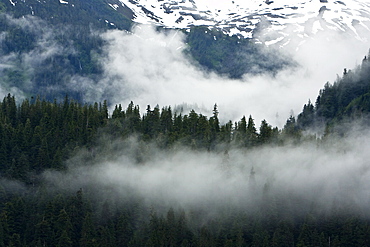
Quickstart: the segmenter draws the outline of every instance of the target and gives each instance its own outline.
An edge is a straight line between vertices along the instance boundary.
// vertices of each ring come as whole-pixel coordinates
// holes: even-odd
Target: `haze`
[[[184,103],[196,105],[200,107],[204,113],[210,113],[215,103],[219,106],[220,118],[224,121],[240,119],[244,115],[252,115],[258,122],[265,119],[274,126],[282,127],[291,113],[298,114],[308,99],[315,101],[319,91],[327,81],[333,83],[337,76],[342,74],[344,68],[354,68],[368,52],[368,45],[342,33],[332,32],[319,33],[314,37],[299,45],[298,41],[292,40],[289,45],[278,49],[284,54],[290,56],[292,60],[298,62],[299,67],[291,67],[281,71],[275,77],[269,74],[254,76],[247,74],[240,80],[233,80],[202,71],[195,61],[188,60],[181,51],[185,48],[183,33],[174,31],[166,34],[156,32],[151,26],[136,26],[133,30],[133,35],[120,31],[108,32],[102,36],[108,41],[106,58],[102,60],[105,68],[106,80],[99,86],[111,89],[109,101],[113,104],[121,103],[124,107],[131,101],[145,109],[147,105],[155,106],[180,105]],[[274,51],[271,47],[269,53]]]
[[[91,160],[90,153],[82,150],[80,154],[69,160],[67,171],[46,171],[43,175],[49,189],[53,190],[74,192],[81,187],[100,201],[106,200],[116,203],[139,200],[150,206],[165,210],[170,207],[192,210],[204,210],[205,215],[214,213],[223,208],[252,212],[262,205],[280,202],[279,210],[293,210],[291,214],[306,215],[314,206],[317,213],[326,213],[337,207],[345,207],[347,212],[369,217],[368,206],[370,195],[369,185],[370,171],[368,161],[370,157],[368,150],[370,146],[369,132],[358,132],[353,130],[345,138],[328,140],[322,144],[310,143],[293,146],[256,148],[249,150],[230,149],[227,158],[224,153],[193,151],[183,147],[167,150],[156,149],[155,145],[138,142],[136,138],[130,138],[124,141],[101,140],[101,144],[95,150],[96,157]],[[139,155],[141,161],[136,160]]]

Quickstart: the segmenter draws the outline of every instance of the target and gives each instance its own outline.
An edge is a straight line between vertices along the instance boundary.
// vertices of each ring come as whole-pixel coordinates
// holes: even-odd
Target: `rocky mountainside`
[[[370,22],[370,1],[346,0],[341,1],[331,0],[252,0],[248,1],[238,0],[212,1],[204,0],[111,0],[109,4],[114,10],[130,9],[133,13],[133,21],[140,23],[151,23],[170,28],[190,28],[194,26],[207,26],[213,28],[219,28],[231,35],[236,34],[244,37],[255,38],[259,41],[268,45],[276,43],[283,45],[289,41],[289,36],[293,33],[302,38],[327,30],[340,30],[361,40],[365,38],[363,32],[369,32]],[[262,27],[264,31],[264,37],[257,35]]]
[[[277,81],[276,85],[297,85],[297,92],[303,92],[317,90],[327,81],[344,68],[353,68],[354,61],[361,58],[368,48],[366,41],[370,31],[370,1],[342,0],[263,1],[251,0],[247,4],[238,0],[217,2],[194,0],[169,1],[163,0],[1,0],[0,4],[0,92],[29,97],[40,95],[49,100],[63,100],[66,94],[81,102],[118,97],[123,98],[118,89],[123,84],[133,86],[135,93],[138,79],[132,79],[130,75],[120,74],[123,66],[110,68],[107,64],[106,56],[110,49],[121,51],[123,57],[132,50],[133,61],[145,61],[140,66],[147,66],[147,60],[150,65],[161,64],[160,68],[168,67],[168,63],[163,65],[156,54],[148,61],[153,49],[157,49],[150,38],[139,50],[136,36],[146,33],[115,32],[118,30],[130,30],[135,23],[154,24],[158,26],[162,34],[167,33],[164,29],[179,29],[186,30],[181,38],[182,55],[186,55],[186,68],[190,65],[202,71],[216,73],[229,82],[225,84],[225,89],[236,82],[227,79],[242,79],[243,86],[249,85],[243,81],[247,76],[267,76]],[[124,38],[122,42],[111,48],[112,40],[103,34],[118,34]],[[299,95],[293,94],[297,98],[312,98],[316,96],[317,91]],[[189,81],[197,81],[201,78],[199,85],[208,80],[200,74],[196,74]],[[330,30],[339,31],[347,37],[330,36]],[[170,42],[175,36],[162,35],[159,39]],[[293,50],[302,43],[298,53]],[[172,55],[163,51],[163,57]],[[281,71],[290,78],[281,77]],[[132,62],[125,65],[133,69]],[[174,73],[167,73],[175,77],[179,75]],[[172,86],[178,80],[170,81]],[[311,74],[319,75],[311,79]],[[275,50],[282,45],[284,49]],[[212,102],[221,102],[218,98]],[[130,99],[135,96],[124,96]],[[190,101],[186,99],[179,103]],[[258,85],[263,83],[258,80]],[[249,97],[243,96],[243,100]]]
[[[168,28],[190,29],[195,26],[204,26],[221,30],[226,34],[249,38],[254,38],[256,42],[267,45],[278,44],[282,46],[290,42],[292,33],[303,40],[322,31],[335,30],[342,31],[353,37],[365,41],[370,31],[370,0],[344,0],[340,1],[334,0],[303,0],[299,1],[291,0],[286,1],[280,0],[252,0],[248,1],[238,0],[228,0],[216,2],[207,0],[104,0],[85,1],[65,0],[44,1],[32,0],[23,1],[17,0],[8,0],[3,5],[10,9],[17,9],[16,13],[26,14],[39,16],[40,6],[48,6],[49,12],[54,13],[53,9],[58,8],[58,13],[62,6],[70,12],[77,8],[81,9],[97,22],[115,28],[129,29],[127,21],[131,20],[136,23],[145,24],[153,24]],[[57,18],[56,15],[49,18]]]
[[[87,100],[85,84],[100,84],[104,77],[104,70],[102,63],[108,42],[100,35],[111,30],[131,30],[134,21],[138,21],[138,15],[133,8],[117,0],[51,0],[47,1],[33,0],[1,0],[0,5],[0,91],[16,93],[22,91],[26,95],[41,95],[51,100],[55,98],[63,99],[66,94],[77,100]],[[233,78],[240,78],[247,73],[276,72],[288,64],[285,58],[277,54],[272,57],[250,40],[227,35],[218,29],[209,30],[207,26],[190,28],[184,37],[187,47],[183,50],[195,66],[200,65],[203,69]]]

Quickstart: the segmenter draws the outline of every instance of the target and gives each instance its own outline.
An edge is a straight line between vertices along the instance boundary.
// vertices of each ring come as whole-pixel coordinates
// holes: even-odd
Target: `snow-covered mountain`
[[[293,33],[295,38],[297,37],[303,40],[322,31],[333,30],[343,31],[359,40],[366,41],[370,34],[370,0],[223,0],[219,1],[205,0],[97,0],[84,3],[89,6],[85,10],[91,14],[95,13],[100,21],[104,21],[113,27],[122,27],[121,21],[118,16],[130,19],[137,23],[146,24],[153,24],[169,28],[189,29],[194,26],[206,26],[219,29],[228,34],[248,38],[254,38],[256,42],[260,42],[267,45],[276,44],[283,45],[289,43]],[[7,4],[13,7],[20,5],[28,6],[30,15],[37,15],[37,5],[48,3],[46,1],[34,0],[10,0]],[[81,2],[74,0],[55,0],[54,4],[74,8]],[[103,4],[111,10],[102,9]]]
[[[220,1],[204,0],[110,0],[109,4],[113,9],[130,8],[134,14],[133,21],[145,24],[152,23],[169,28],[188,28],[203,25],[215,28],[219,28],[231,35],[235,34],[250,38],[256,38],[267,45],[275,43],[283,44],[290,41],[289,35],[293,33],[299,37],[304,38],[325,30],[339,30],[344,31],[363,41],[367,36],[363,34],[370,32],[370,0],[364,0],[246,0],[224,0]],[[255,35],[262,27],[264,31],[264,36]]]

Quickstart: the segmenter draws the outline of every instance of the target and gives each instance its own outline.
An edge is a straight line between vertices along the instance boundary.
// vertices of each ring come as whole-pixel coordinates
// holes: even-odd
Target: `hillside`
[[[343,122],[353,121],[362,119],[360,124],[365,124],[370,110],[368,102],[368,99],[370,87],[370,64],[367,56],[365,56],[361,64],[352,70],[345,68],[342,76],[338,76],[337,80],[332,84],[328,82],[325,85],[323,89],[321,89],[314,104],[310,102],[304,105],[303,110],[298,116],[298,125],[304,129],[308,129],[327,125],[332,126],[339,125]]]
[[[57,99],[61,101],[66,94],[80,101],[84,100],[83,90],[71,85],[88,79],[97,83],[102,73],[102,69],[97,58],[102,55],[103,41],[99,34],[106,30],[114,28],[130,29],[131,20],[123,15],[110,11],[110,7],[100,1],[78,1],[68,4],[57,1],[47,1],[43,2],[37,1],[2,1],[2,10],[0,14],[0,31],[2,35],[0,50],[1,57],[0,62],[3,66],[0,72],[0,84],[4,92],[12,92],[22,97],[27,97],[39,95],[50,100]],[[105,21],[108,16],[118,22],[117,27]]]
[[[0,104],[0,133],[1,137],[0,156],[2,161],[0,183],[0,245],[5,246],[143,246],[147,245],[192,246],[245,246],[259,244],[262,237],[265,246],[286,246],[298,242],[300,246],[320,245],[325,246],[329,241],[335,246],[343,245],[362,246],[370,242],[367,202],[355,200],[366,195],[367,183],[352,183],[367,177],[365,172],[367,149],[362,152],[360,148],[366,141],[366,136],[347,146],[354,141],[350,138],[340,139],[343,146],[333,147],[316,139],[303,137],[296,127],[294,117],[288,119],[284,129],[273,128],[264,119],[257,128],[252,117],[243,117],[235,125],[230,121],[224,125],[219,123],[217,105],[213,110],[213,116],[209,117],[193,111],[185,115],[173,113],[170,106],[161,109],[148,107],[143,114],[133,102],[125,108],[118,104],[109,119],[106,102],[82,105],[68,98],[61,103],[44,101],[39,98],[17,102],[13,96],[7,95]],[[325,177],[335,172],[338,176],[329,180]],[[336,183],[341,183],[341,190],[337,192]],[[352,160],[354,152],[359,159]],[[337,152],[345,147],[347,152]]]
[[[75,0],[69,1],[45,1],[29,0],[25,1],[11,0],[10,1],[4,0],[2,3],[2,10],[1,12],[9,14],[16,18],[29,15],[40,18],[50,24],[59,25],[72,25],[99,28],[117,28],[129,30],[132,23],[131,19],[133,14],[128,10],[123,10],[119,12],[115,11],[103,0],[94,0],[90,1],[84,0],[79,1]]]
[[[149,0],[145,1],[135,0],[121,0],[114,5],[114,9],[129,8],[134,13],[133,20],[138,23],[148,23],[168,28],[175,28],[190,29],[195,26],[205,26],[211,29],[218,29],[229,35],[235,35],[246,38],[251,38],[268,46],[273,45],[285,46],[299,38],[299,42],[304,42],[314,37],[318,34],[332,30],[343,32],[358,39],[363,40],[368,36],[370,14],[369,9],[370,5],[369,1],[349,0],[338,1],[332,0],[300,1],[288,0],[276,0],[272,1],[258,0],[253,0],[246,2],[242,0],[227,0],[217,3],[205,0],[176,0],[164,1]]]
[[[56,99],[61,100],[67,94],[81,102],[86,101],[92,101],[86,95],[85,89],[82,85],[101,85],[104,75],[102,61],[105,56],[107,41],[102,37],[108,30],[131,30],[133,14],[127,9],[115,10],[104,1],[96,0],[94,1],[71,1],[67,3],[62,1],[49,1],[45,2],[35,1],[3,1],[0,16],[2,36],[0,50],[2,67],[0,71],[0,83],[3,93],[11,92],[22,97],[27,97],[39,95],[50,100]],[[186,52],[190,61],[204,70],[233,78],[242,78],[244,74],[255,74],[267,72],[273,74],[286,67],[295,64],[274,51],[275,59],[269,59],[270,63],[265,61],[272,53],[264,51],[263,47],[256,45],[248,39],[242,39],[228,36],[220,30],[212,30],[200,27],[185,33],[185,41],[188,46]]]
[[[366,26],[369,10],[365,1],[301,1],[299,5],[292,1],[250,1],[253,15],[245,19],[245,2],[225,1],[228,7],[202,12],[200,1],[78,0],[1,0],[0,5],[0,146],[0,246],[55,246],[59,247],[138,246],[245,247],[250,246],[275,247],[298,246],[370,246],[369,170],[370,53],[353,69],[347,69],[332,83],[323,81],[341,65],[356,63],[350,60],[366,46],[358,28]],[[336,27],[334,33],[322,31],[318,36],[303,36],[308,44],[287,45],[276,50],[273,46],[285,41],[276,37],[270,43],[230,32],[235,27],[238,31],[271,30],[291,18],[295,20],[302,18],[299,29],[307,20],[301,13],[309,13],[308,20],[326,27]],[[288,110],[297,107],[291,102],[305,102],[308,90],[316,90],[316,85],[324,85],[314,102],[309,101],[298,116]],[[169,28],[164,19],[180,12],[183,19],[176,24],[187,24]],[[156,23],[155,27],[135,24],[148,18]],[[190,20],[207,21],[208,25],[190,25]],[[251,21],[263,19],[273,23],[255,23]],[[222,16],[227,22],[218,22]],[[354,20],[359,12],[361,18]]]

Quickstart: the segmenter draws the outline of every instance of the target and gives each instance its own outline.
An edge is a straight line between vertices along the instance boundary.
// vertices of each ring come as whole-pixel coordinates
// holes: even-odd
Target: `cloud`
[[[320,32],[297,47],[293,33],[290,44],[278,50],[283,54],[290,56],[293,61],[297,61],[300,66],[286,68],[274,76],[268,74],[256,75],[246,75],[240,80],[234,80],[203,71],[198,67],[196,62],[189,60],[182,52],[185,46],[183,33],[177,31],[157,32],[152,26],[136,26],[131,34],[121,31],[110,31],[102,35],[108,44],[106,48],[106,56],[103,60],[106,78],[99,86],[109,88],[109,100],[112,105],[119,103],[126,105],[131,101],[145,109],[147,104],[154,106],[180,105],[184,103],[197,105],[204,109],[204,113],[209,113],[216,102],[219,106],[220,116],[223,121],[240,119],[244,115],[251,114],[258,122],[265,118],[272,125],[282,127],[292,110],[296,115],[302,110],[302,106],[310,99],[314,102],[320,89],[328,81],[333,82],[337,74],[341,74],[344,68],[353,68],[357,62],[362,60],[368,49],[366,44],[355,39],[334,31]],[[273,48],[268,52],[277,52]]]
[[[355,37],[329,30],[320,31],[313,36],[304,39],[297,37],[292,27],[290,35],[290,43],[276,51],[275,47],[266,48],[265,52],[273,59],[281,54],[297,62],[298,67],[288,67],[276,74],[245,75],[243,79],[234,80],[201,70],[195,61],[184,55],[183,50],[186,46],[183,33],[179,31],[158,32],[153,26],[136,25],[131,33],[115,30],[106,32],[101,36],[106,42],[102,56],[95,54],[93,59],[100,62],[104,70],[102,78],[98,76],[86,76],[69,71],[61,66],[55,74],[59,83],[49,83],[43,91],[51,93],[69,92],[79,95],[84,102],[106,101],[113,106],[119,103],[125,106],[131,101],[145,109],[147,105],[176,106],[185,104],[195,107],[197,111],[209,116],[216,102],[219,108],[220,117],[223,122],[230,120],[237,121],[244,115],[252,115],[258,126],[261,119],[266,119],[270,124],[281,128],[291,113],[298,114],[309,98],[314,102],[320,90],[327,81],[334,82],[337,74],[341,75],[344,68],[354,68],[368,52],[367,43],[358,41]],[[23,85],[2,85],[1,93],[5,94],[10,91],[19,98],[23,98],[32,89],[38,88],[40,83],[33,76],[41,66],[45,69],[45,61],[56,56],[75,53],[72,43],[65,46],[55,40],[59,34],[68,33],[68,28],[53,31],[44,21],[34,17],[27,16],[19,19],[7,17],[13,25],[17,25],[37,35],[36,48],[17,57],[14,53],[0,57],[0,73],[11,68],[22,71],[27,75]],[[366,38],[366,31],[361,37]],[[4,38],[3,32],[0,39]]]
[[[12,42],[21,42],[22,46],[29,46],[23,50],[9,51],[5,50],[8,54],[1,54],[0,59],[0,89],[6,94],[10,92],[15,95],[18,99],[22,99],[31,95],[42,94],[41,97],[54,97],[47,94],[53,94],[58,95],[58,93],[65,95],[65,91],[69,84],[69,80],[72,76],[70,70],[71,64],[65,57],[77,54],[72,41],[68,41],[70,31],[68,26],[54,28],[45,21],[37,17],[28,15],[21,18],[14,18],[8,15],[1,15],[5,19],[4,23],[8,24],[6,32],[0,33],[0,43],[3,43],[8,35],[13,31],[19,29],[23,30],[27,37],[24,41],[19,39],[17,35],[9,40]],[[18,73],[22,78],[14,81],[8,78],[9,71]],[[57,59],[61,60],[54,64],[52,63]],[[21,49],[21,46],[17,46],[16,49]],[[54,67],[56,63],[60,68]],[[60,41],[63,37],[65,42]]]
[[[97,201],[112,200],[119,202],[130,202],[137,199],[146,205],[161,209],[170,207],[188,210],[200,210],[210,214],[225,208],[250,212],[275,202],[281,203],[277,209],[301,216],[313,210],[318,213],[331,213],[334,207],[345,209],[347,213],[353,213],[369,217],[368,207],[370,198],[369,182],[370,174],[369,157],[369,132],[353,132],[346,137],[339,140],[333,139],[318,145],[314,143],[307,143],[297,146],[267,147],[250,150],[230,150],[228,159],[221,153],[192,151],[185,148],[173,150],[158,150],[155,145],[139,143],[134,137],[128,140],[104,143],[94,151],[95,157],[91,160],[91,152],[82,152],[68,162],[69,168],[66,172],[47,171],[43,175],[48,187],[59,190],[75,191],[81,188],[92,194]],[[140,163],[136,159],[136,155],[147,155]]]

